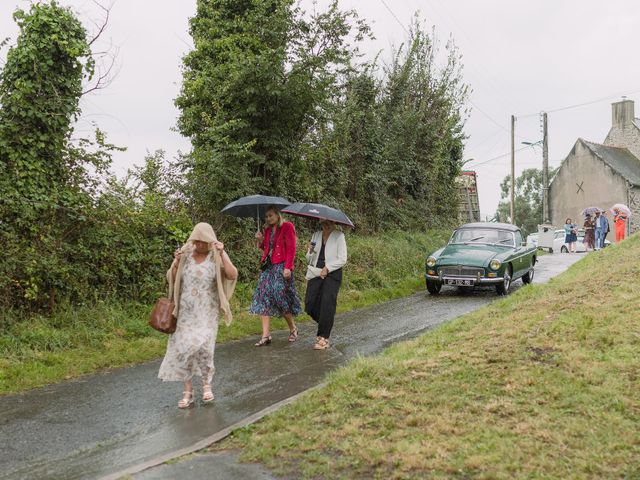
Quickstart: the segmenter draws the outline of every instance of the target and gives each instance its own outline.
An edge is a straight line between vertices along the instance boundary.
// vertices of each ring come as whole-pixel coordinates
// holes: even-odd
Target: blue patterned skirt
[[[288,313],[298,316],[302,311],[301,304],[296,289],[293,274],[287,281],[283,276],[284,267],[284,263],[272,264],[265,270],[261,272],[249,311],[249,313],[266,316],[282,316]]]

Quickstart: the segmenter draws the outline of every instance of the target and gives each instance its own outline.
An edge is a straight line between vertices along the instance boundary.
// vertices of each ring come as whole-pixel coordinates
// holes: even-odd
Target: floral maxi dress
[[[302,311],[301,305],[296,289],[293,275],[288,279],[284,279],[283,273],[285,264],[283,262],[276,264],[270,264],[268,268],[261,272],[256,289],[250,306],[249,313],[267,316],[283,316],[289,313],[293,315],[299,315]],[[273,250],[275,235],[271,235],[269,248],[270,252]]]
[[[159,371],[158,377],[164,381],[190,381],[194,375],[200,375],[206,384],[211,384],[214,373],[214,353],[218,327],[219,301],[216,285],[216,273],[215,266],[210,253],[203,262],[199,264],[189,254],[185,262],[182,276],[180,301],[176,331],[170,336],[165,356]]]

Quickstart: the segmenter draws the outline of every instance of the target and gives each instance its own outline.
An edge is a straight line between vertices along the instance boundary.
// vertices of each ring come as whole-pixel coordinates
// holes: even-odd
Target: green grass
[[[326,387],[312,391],[293,404],[251,426],[237,431],[214,449],[241,448],[243,461],[261,462],[279,474],[311,479],[568,479],[640,479],[640,247],[639,234],[620,244],[590,255],[547,284],[525,286],[511,296],[451,322],[415,340],[393,346],[379,356],[358,359],[330,375]]]
[[[163,356],[167,337],[147,327],[147,319],[151,306],[131,303],[102,302],[92,306],[60,307],[52,317],[37,316],[16,322],[12,312],[6,312],[0,322],[0,394],[15,393],[103,369],[135,364]],[[350,259],[345,271],[345,280],[339,296],[338,311],[342,312],[410,294],[423,287],[424,260],[426,255],[446,242],[449,231],[438,231],[428,234],[398,233],[372,237],[348,236]],[[256,317],[247,313],[254,284],[239,284],[233,300],[234,321],[230,327],[220,326],[218,340],[222,342],[261,334],[260,322]],[[300,295],[304,295],[304,268],[297,268],[296,277]],[[286,324],[283,319],[274,319],[273,329],[284,329]],[[304,314],[297,320],[308,321]]]

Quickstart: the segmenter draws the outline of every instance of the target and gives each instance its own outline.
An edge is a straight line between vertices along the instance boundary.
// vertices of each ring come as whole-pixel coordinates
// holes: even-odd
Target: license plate
[[[445,282],[446,285],[465,286],[474,286],[474,280],[468,279],[446,279]]]

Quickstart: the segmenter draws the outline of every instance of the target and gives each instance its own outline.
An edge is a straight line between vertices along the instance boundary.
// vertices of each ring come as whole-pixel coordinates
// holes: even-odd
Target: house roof
[[[640,160],[625,148],[612,147],[590,142],[580,139],[585,146],[591,150],[594,154],[627,180],[634,185],[640,186]]]

